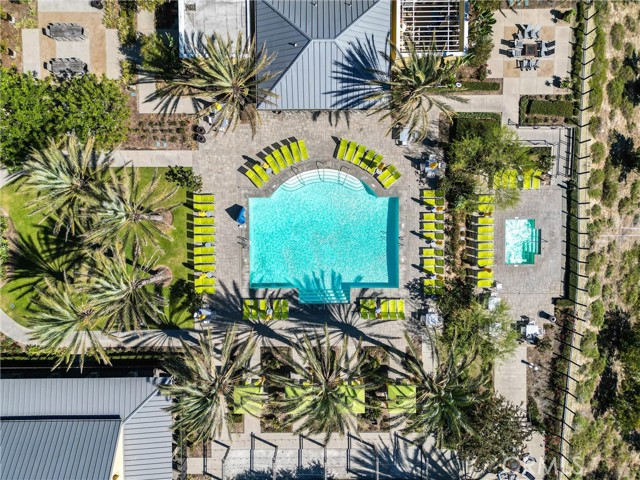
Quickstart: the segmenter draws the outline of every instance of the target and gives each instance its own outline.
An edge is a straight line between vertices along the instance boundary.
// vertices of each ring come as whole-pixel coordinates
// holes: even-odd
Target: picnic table
[[[76,74],[84,74],[87,70],[87,64],[77,58],[53,58],[49,63],[48,69],[55,75]]]
[[[525,56],[529,56],[534,57],[538,56],[539,50],[539,44],[537,43],[532,43],[530,44],[524,44],[523,49],[523,55]]]
[[[86,39],[83,27],[75,23],[50,23],[46,28],[46,34],[53,39],[60,41],[80,41]]]

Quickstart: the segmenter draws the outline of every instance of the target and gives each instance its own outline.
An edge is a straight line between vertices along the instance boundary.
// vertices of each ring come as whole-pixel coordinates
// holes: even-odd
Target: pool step
[[[327,304],[350,303],[350,295],[349,290],[337,289],[298,289],[298,299],[300,303],[311,304]]]

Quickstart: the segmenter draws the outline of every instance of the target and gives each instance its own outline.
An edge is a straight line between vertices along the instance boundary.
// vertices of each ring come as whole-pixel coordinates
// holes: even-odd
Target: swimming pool
[[[539,230],[535,228],[535,220],[529,219],[505,219],[505,264],[534,264],[536,254],[540,254],[540,237]]]
[[[299,300],[304,303],[349,303],[349,288],[397,288],[399,279],[398,230],[399,201],[397,197],[377,197],[373,191],[358,179],[345,173],[327,169],[320,169],[302,173],[289,179],[268,198],[250,198],[249,203],[250,266],[250,288],[298,288]]]

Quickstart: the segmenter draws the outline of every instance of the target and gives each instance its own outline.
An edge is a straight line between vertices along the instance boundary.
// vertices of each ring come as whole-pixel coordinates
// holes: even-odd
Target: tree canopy
[[[95,137],[95,147],[100,150],[109,150],[125,140],[130,111],[127,102],[127,98],[116,81],[90,74],[61,81],[50,78],[38,79],[31,73],[21,73],[14,69],[0,68],[0,103],[4,106],[0,118],[0,128],[3,133],[0,143],[0,162],[11,171],[17,171],[33,149],[41,149],[47,147],[51,139],[58,142],[64,134],[75,133],[81,142],[86,142],[89,137]]]

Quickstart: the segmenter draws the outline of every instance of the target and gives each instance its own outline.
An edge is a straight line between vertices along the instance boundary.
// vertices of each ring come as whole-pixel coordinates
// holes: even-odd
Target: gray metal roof
[[[2,434],[0,438],[0,479],[5,480],[109,480],[112,469],[121,420],[116,419],[52,419],[30,420],[1,420]]]
[[[157,385],[168,379],[144,378],[53,378],[49,379],[0,379],[0,417],[21,417],[25,420],[30,420],[34,417],[98,417],[111,416],[118,419],[118,424],[122,423],[125,446],[125,474],[127,479],[142,480],[170,480],[172,476],[172,453],[171,415],[163,409],[168,406],[170,400],[157,392]],[[79,440],[74,435],[61,437],[60,443],[76,444]],[[87,436],[85,442],[90,443],[91,436]],[[2,430],[5,423],[3,419]]]
[[[369,108],[369,104],[356,101],[367,88],[359,78],[366,78],[368,68],[387,70],[382,52],[388,51],[387,41],[390,33],[391,9],[391,0],[271,0],[259,0],[256,5],[256,42],[259,48],[265,45],[267,54],[276,54],[275,59],[268,69],[278,76],[262,85],[276,94],[277,98],[270,99],[276,105],[264,104],[259,108],[322,110],[348,108]]]

